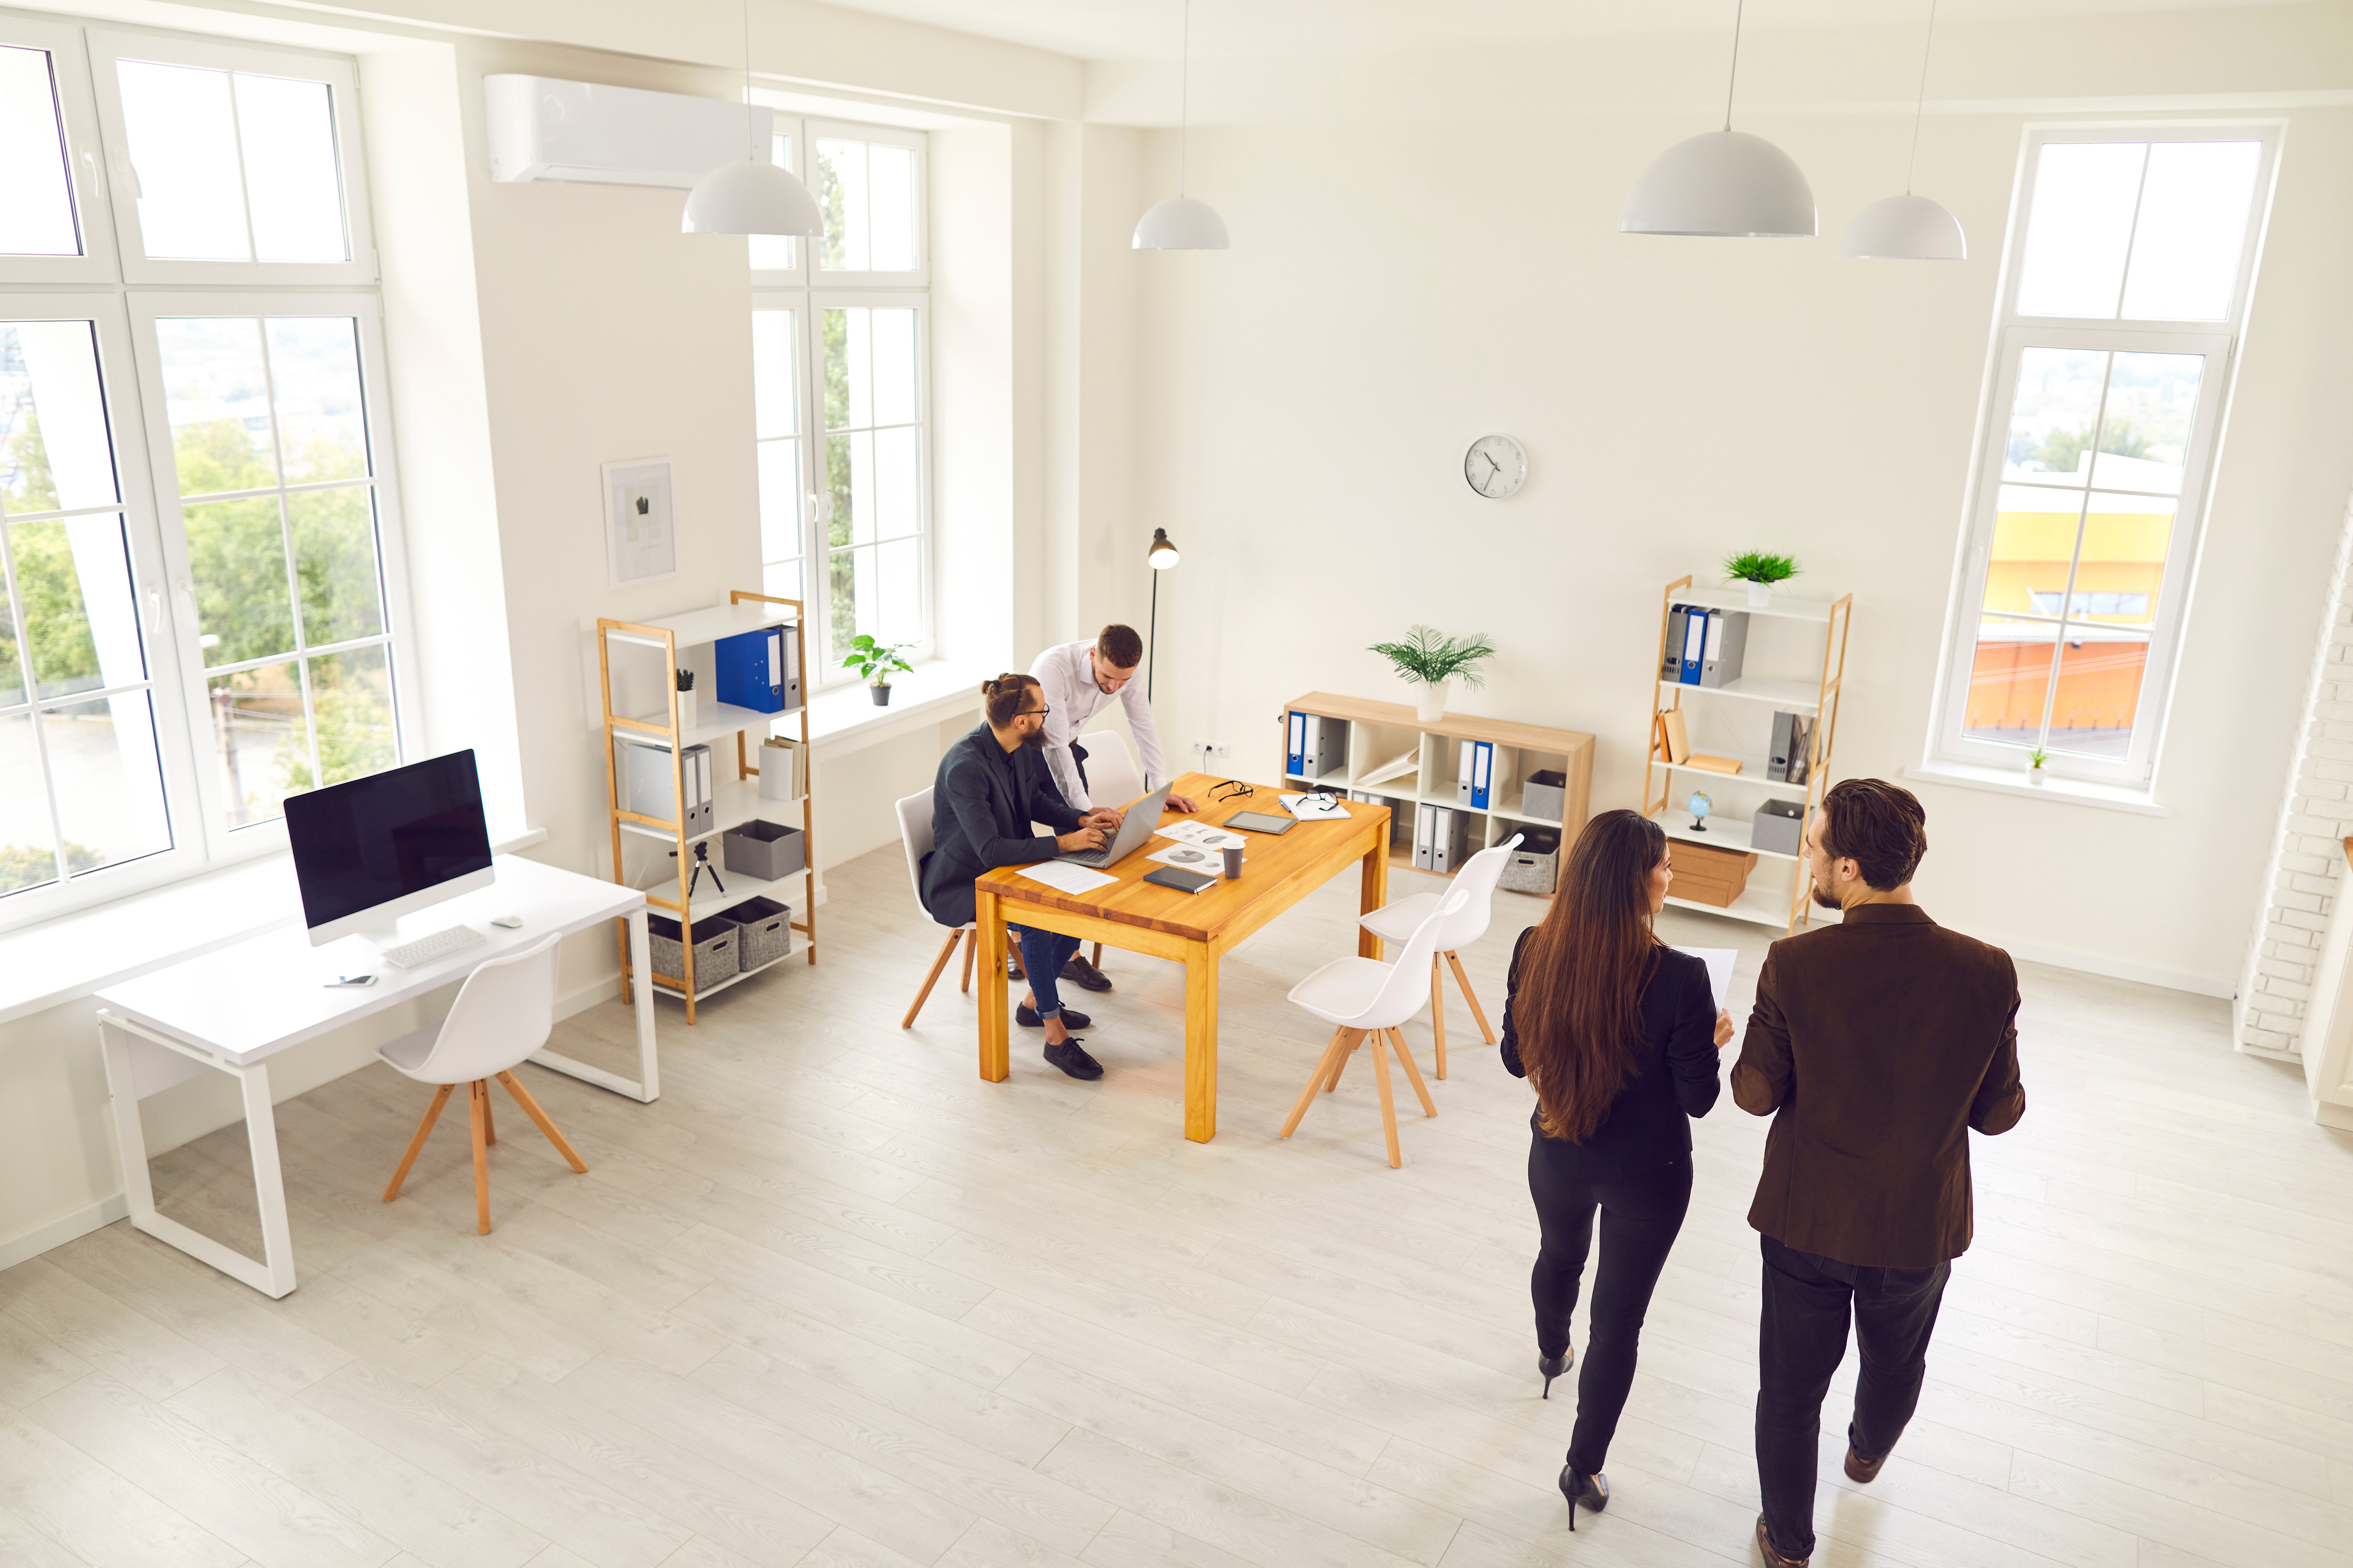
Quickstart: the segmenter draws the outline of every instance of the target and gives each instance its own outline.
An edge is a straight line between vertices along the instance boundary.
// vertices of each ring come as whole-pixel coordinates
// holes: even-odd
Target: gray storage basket
[[[699,996],[718,984],[733,978],[740,971],[738,926],[723,915],[700,921],[693,925],[695,979],[695,994]],[[650,914],[648,919],[650,955],[655,975],[683,984],[684,959],[678,921],[666,917]]]
[[[733,922],[737,926],[739,971],[749,972],[787,956],[791,951],[790,907],[772,900],[754,897],[723,911],[720,918]]]
[[[1529,774],[1523,786],[1522,809],[1530,816],[1558,820],[1563,817],[1565,810],[1566,773],[1557,770],[1541,770]]]
[[[1518,830],[1524,837],[1520,847],[1510,852],[1497,885],[1503,889],[1548,895],[1556,891],[1558,854],[1561,837],[1559,831],[1535,826],[1521,826]]]

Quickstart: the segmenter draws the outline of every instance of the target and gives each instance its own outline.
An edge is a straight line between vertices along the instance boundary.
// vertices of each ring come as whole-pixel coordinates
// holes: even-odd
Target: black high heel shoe
[[[1573,1466],[1565,1465],[1559,1478],[1559,1488],[1569,1503],[1569,1529],[1575,1531],[1577,1509],[1579,1503],[1597,1512],[1606,1510],[1609,1500],[1609,1488],[1606,1475],[1598,1472],[1588,1475],[1577,1471]]]
[[[1568,1369],[1573,1360],[1573,1347],[1558,1357],[1539,1356],[1538,1373],[1546,1379],[1543,1397],[1548,1399],[1551,1382]]]

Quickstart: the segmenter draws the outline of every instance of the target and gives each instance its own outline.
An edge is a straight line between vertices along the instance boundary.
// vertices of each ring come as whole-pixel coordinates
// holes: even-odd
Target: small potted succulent
[[[902,655],[914,644],[884,645],[867,634],[860,634],[849,644],[850,653],[842,662],[843,668],[856,668],[869,686],[875,706],[889,705],[892,689],[889,679],[892,673],[911,671],[913,668]]]
[[[691,668],[677,668],[674,673],[678,722],[682,732],[693,730],[697,722],[696,695],[694,690],[695,674]]]
[[[1418,721],[1428,724],[1443,719],[1451,682],[1459,679],[1466,688],[1476,689],[1483,683],[1478,666],[1494,656],[1497,648],[1484,633],[1461,637],[1443,635],[1426,626],[1413,626],[1403,641],[1370,645],[1369,650],[1383,655],[1416,692]]]
[[[2044,772],[2049,754],[2042,748],[2038,747],[2028,752],[2028,783],[2036,786],[2045,785],[2048,774]]]
[[[1724,561],[1723,569],[1729,581],[1747,584],[1748,603],[1753,609],[1769,607],[1774,586],[1798,574],[1800,569],[1793,558],[1786,555],[1750,551],[1734,554]]]

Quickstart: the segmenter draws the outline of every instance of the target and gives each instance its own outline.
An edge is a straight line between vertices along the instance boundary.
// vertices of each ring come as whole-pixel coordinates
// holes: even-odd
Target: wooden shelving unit
[[[724,605],[641,624],[600,618],[596,624],[614,880],[628,886],[623,851],[627,839],[654,839],[674,851],[678,865],[676,897],[649,892],[648,904],[679,921],[684,952],[682,981],[649,973],[657,994],[683,1000],[688,1025],[695,1024],[699,1001],[787,960],[790,954],[696,991],[691,929],[695,921],[754,898],[795,894],[800,918],[791,921],[810,965],[817,962],[814,889],[818,865],[813,837],[814,763],[808,752],[807,666],[802,602],[738,590]],[[613,645],[659,649],[665,690],[683,654],[737,634],[789,626],[804,682],[799,709],[774,714],[717,702],[700,706],[692,729],[681,726],[676,691],[669,690],[667,722],[614,711]],[[725,890],[689,895],[694,874],[691,847],[788,803],[762,799],[747,731],[766,735],[774,722],[797,717],[806,786],[799,798],[805,868],[782,879],[754,882],[737,875]],[[734,739],[735,776],[721,779],[714,763],[712,825],[691,832],[681,821],[663,820],[620,807],[616,746],[623,742],[667,749],[674,761],[689,746],[722,742]],[[625,1001],[630,1000],[635,981],[625,929],[620,939]],[[686,798],[673,773],[674,800]]]
[[[1761,888],[1755,881],[1727,908],[1669,895],[1670,905],[1796,931],[1816,916],[1799,857],[1752,846],[1752,818],[1723,815],[1712,810],[1704,831],[1694,831],[1673,798],[1681,787],[1704,789],[1712,796],[1725,786],[1757,790],[1757,801],[1804,792],[1801,835],[1827,789],[1841,689],[1852,595],[1828,603],[1776,596],[1768,606],[1751,606],[1743,589],[1694,588],[1688,574],[1663,589],[1657,646],[1648,671],[1654,697],[1646,728],[1643,808],[1672,838],[1760,858],[1759,872],[1768,864],[1785,868],[1789,880],[1785,893],[1777,876]],[[1747,673],[1722,687],[1711,688],[1658,679],[1665,662],[1670,614],[1676,604],[1739,612],[1752,616],[1749,657],[1813,661],[1813,638],[1819,636],[1819,678]],[[1738,774],[1669,763],[1656,737],[1659,715],[1682,709],[1686,694],[1704,700],[1687,712],[1686,721],[1702,721],[1705,734],[1742,736],[1744,744],[1694,744],[1696,752],[1742,762]],[[1773,710],[1803,714],[1816,720],[1809,773],[1801,786],[1767,778]],[[1760,622],[1786,628],[1778,648],[1757,632]]]
[[[1278,764],[1287,785],[1316,785],[1375,796],[1396,808],[1422,804],[1443,805],[1480,820],[1475,848],[1504,842],[1521,824],[1562,829],[1564,851],[1588,816],[1596,738],[1590,734],[1487,717],[1450,714],[1425,723],[1409,705],[1313,692],[1290,701],[1278,720]],[[1347,721],[1350,728],[1345,773],[1310,779],[1288,771],[1288,715],[1293,711]],[[1497,776],[1505,782],[1487,808],[1463,805],[1457,794],[1457,745],[1465,740],[1490,742],[1498,752]],[[1556,770],[1566,775],[1563,813],[1557,818],[1524,810],[1524,784],[1530,772]],[[1369,783],[1365,776],[1410,749],[1417,752],[1416,768],[1397,779]],[[1399,869],[1415,869],[1409,836],[1401,848],[1392,837],[1391,864]]]

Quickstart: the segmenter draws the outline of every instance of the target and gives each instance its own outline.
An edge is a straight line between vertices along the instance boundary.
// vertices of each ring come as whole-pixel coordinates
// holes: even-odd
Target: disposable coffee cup
[[[1238,879],[1241,875],[1244,852],[1243,847],[1229,847],[1222,850],[1224,877],[1229,879]]]

